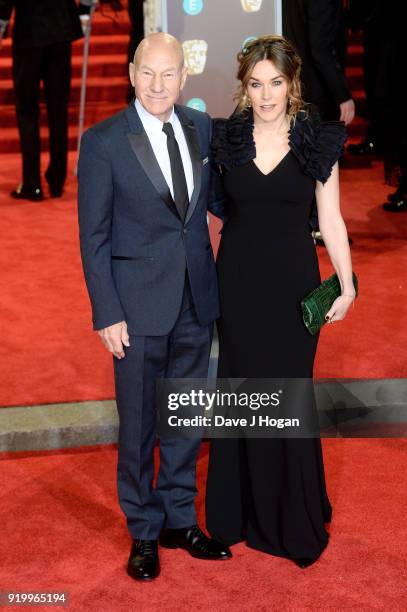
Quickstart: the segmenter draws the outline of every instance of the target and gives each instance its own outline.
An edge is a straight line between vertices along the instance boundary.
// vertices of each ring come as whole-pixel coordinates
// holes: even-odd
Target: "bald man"
[[[89,129],[82,137],[78,172],[79,186],[78,194],[81,256],[93,313],[93,325],[106,349],[113,354],[117,405],[119,414],[118,497],[133,539],[127,573],[139,580],[150,580],[159,575],[158,540],[166,548],[183,548],[198,559],[227,559],[232,555],[227,547],[207,537],[198,526],[194,504],[196,492],[195,469],[200,440],[162,438],[160,442],[160,466],[156,486],[153,488],[153,451],[156,438],[155,383],[159,378],[207,378],[213,323],[219,314],[217,281],[206,216],[208,210],[222,218],[223,202],[217,195],[210,163],[211,120],[207,114],[176,104],[187,76],[181,44],[169,34],[155,33],[142,40],[130,65],[130,78],[135,91],[135,100],[123,111]]]

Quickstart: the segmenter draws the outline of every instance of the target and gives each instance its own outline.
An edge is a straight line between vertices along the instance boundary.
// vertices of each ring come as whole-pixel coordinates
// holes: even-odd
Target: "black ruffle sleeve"
[[[256,157],[256,151],[253,136],[253,123],[251,115],[247,113],[233,115],[228,119],[213,119],[213,132],[211,148],[214,164],[223,166],[228,170],[235,166],[239,166],[248,162]]]
[[[303,113],[299,113],[294,124],[290,130],[289,135],[289,144],[292,151],[297,158],[304,172],[320,182],[325,183],[330,176],[334,165],[342,155],[347,136],[344,122],[334,121],[328,121],[324,122],[320,120],[319,116],[315,114],[307,116]]]

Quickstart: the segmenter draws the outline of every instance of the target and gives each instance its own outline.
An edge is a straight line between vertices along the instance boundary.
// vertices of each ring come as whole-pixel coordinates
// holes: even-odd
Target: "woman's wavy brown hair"
[[[288,87],[287,113],[291,122],[300,110],[305,110],[305,104],[302,98],[301,91],[300,73],[301,69],[301,60],[292,44],[288,40],[283,37],[275,35],[265,35],[249,41],[244,46],[242,50],[238,53],[237,58],[239,64],[237,74],[240,85],[233,99],[238,102],[237,111],[241,111],[247,108],[247,97],[246,93],[249,81],[254,68],[257,63],[263,60],[270,60],[274,65],[280,74],[286,79]]]

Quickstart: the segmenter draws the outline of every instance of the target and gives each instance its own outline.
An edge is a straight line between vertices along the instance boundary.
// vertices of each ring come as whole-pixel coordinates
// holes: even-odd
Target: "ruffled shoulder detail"
[[[247,163],[256,157],[256,151],[253,136],[253,120],[250,113],[233,114],[229,119],[213,119],[213,131],[211,148],[214,162],[217,165],[222,165],[228,170],[235,166],[241,165]]]
[[[289,147],[299,162],[304,173],[323,183],[327,181],[332,171],[333,166],[342,154],[344,145],[347,138],[344,122],[335,121],[322,122],[319,115],[316,111],[307,113],[300,111],[289,131]],[[229,119],[214,119],[211,149],[213,162],[229,170],[234,167],[247,163],[256,157],[256,149],[253,134],[253,113],[249,110],[239,114],[233,114]]]
[[[344,122],[334,121],[321,121],[320,116],[315,112],[308,114],[301,112],[297,115],[295,122],[291,128],[289,134],[289,142],[290,148],[299,162],[303,171],[310,176],[319,181],[325,184],[331,174],[333,166],[342,155],[347,136]]]

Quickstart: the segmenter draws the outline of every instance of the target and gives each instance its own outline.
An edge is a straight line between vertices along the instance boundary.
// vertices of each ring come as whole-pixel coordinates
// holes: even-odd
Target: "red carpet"
[[[330,545],[316,565],[301,571],[293,563],[256,552],[241,544],[233,547],[234,560],[218,563],[195,561],[182,551],[162,551],[162,577],[152,584],[137,584],[124,572],[130,541],[116,497],[116,449],[110,447],[0,456],[2,560],[0,591],[68,591],[71,610],[89,612],[201,610],[209,611],[290,610],[406,610],[406,556],[405,497],[407,466],[405,442],[401,440],[323,440],[328,488],[334,509]],[[10,43],[6,40],[0,56],[0,203],[2,223],[0,262],[2,272],[0,369],[2,374],[0,406],[113,398],[111,358],[102,348],[90,325],[90,310],[81,272],[77,234],[75,162],[73,153],[70,160],[70,177],[63,199],[40,203],[17,203],[6,195],[19,182],[20,162],[18,148],[10,73]],[[379,206],[390,189],[383,185],[381,164],[342,172],[342,208],[355,244],[352,249],[354,266],[360,280],[361,297],[345,322],[324,329],[316,364],[317,377],[407,377],[406,286],[406,216],[385,214]],[[93,123],[121,109],[126,93],[125,60],[128,26],[123,13],[119,25],[97,16],[92,40],[87,122]],[[70,149],[75,150],[82,46],[80,42],[74,45],[74,76],[70,114]],[[197,500],[200,523],[204,525],[204,494],[208,444],[203,445],[197,471],[200,493]],[[360,48],[352,51],[352,67],[348,73],[354,90],[360,87]],[[323,278],[331,273],[325,251],[319,251]],[[210,225],[214,250],[218,247],[217,221]],[[352,127],[353,135],[361,136],[364,123],[357,120]]]
[[[91,327],[90,309],[81,271],[76,214],[76,180],[72,173],[75,156],[71,155],[71,173],[65,196],[60,200],[46,200],[42,203],[16,202],[7,196],[19,175],[20,160],[17,155],[1,156],[0,180],[2,231],[1,235],[0,264],[2,272],[2,295],[0,303],[0,319],[2,327],[0,364],[2,375],[0,406],[113,398],[111,358],[104,351]],[[372,378],[407,377],[407,329],[405,325],[407,297],[405,275],[407,256],[406,229],[406,215],[385,213],[380,206],[390,188],[382,184],[382,170],[379,162],[372,169],[342,170],[342,197],[344,214],[355,243],[352,248],[354,267],[360,279],[360,297],[346,321],[325,328],[322,333],[316,366],[316,377],[363,377]],[[323,278],[331,273],[325,250],[319,249]],[[216,250],[218,225],[215,220],[211,226],[213,242]]]
[[[298,569],[292,562],[260,553],[240,544],[233,547],[234,558],[230,561],[214,562],[194,560],[183,551],[161,551],[162,575],[155,583],[138,584],[124,574],[130,543],[122,513],[117,505],[115,487],[116,453],[114,449],[72,451],[61,454],[44,453],[20,459],[11,458],[0,462],[1,477],[2,573],[1,590],[36,591],[65,591],[69,593],[71,610],[78,612],[113,612],[174,610],[239,611],[260,610],[407,610],[406,579],[406,532],[404,496],[407,484],[407,463],[404,442],[399,440],[343,440],[324,440],[328,488],[334,510],[330,544],[317,564],[305,570]],[[198,465],[199,496],[197,502],[201,524],[204,525],[203,506],[204,483],[207,463],[207,445],[204,445]]]

